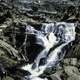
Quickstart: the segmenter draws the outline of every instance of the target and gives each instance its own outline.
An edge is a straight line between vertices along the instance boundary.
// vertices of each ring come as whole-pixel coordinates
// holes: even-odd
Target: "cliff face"
[[[62,18],[63,21],[65,19],[66,21],[69,17],[69,19],[76,17],[74,18],[79,18],[80,10],[80,1],[78,0],[74,1],[76,0],[29,0],[31,1],[27,0],[2,0],[2,1],[7,3],[7,4],[20,10],[20,13],[22,10],[23,14],[25,11],[26,15],[28,11],[30,13],[28,14],[34,15],[38,15],[39,17],[39,15],[43,17],[44,16],[45,18],[45,16],[49,18],[49,19],[52,18],[54,20],[58,20],[59,22]]]
[[[31,8],[29,7],[34,5],[32,4],[40,6],[45,9],[49,8],[48,9],[48,10],[52,10],[53,11],[56,4],[56,7],[60,7],[58,8],[62,7],[61,8],[69,6],[79,6],[80,5],[80,1],[78,0],[74,1],[76,0],[0,0],[6,2],[10,4],[14,3],[12,4],[19,6],[21,6],[27,8]]]
[[[27,0],[16,0],[18,1],[13,1],[15,2],[23,4],[21,5],[25,7],[26,6],[29,4],[30,5],[35,4],[40,5],[46,9],[47,8],[49,8],[51,11],[51,8],[54,8],[56,4],[56,7],[61,6],[59,7],[64,6],[64,7],[67,6],[71,6],[71,5],[75,6],[79,6],[80,5],[80,1],[78,0],[74,1],[76,0],[29,0],[31,1]],[[25,4],[25,5],[24,6],[24,4]],[[51,7],[49,7],[49,6],[50,6]]]

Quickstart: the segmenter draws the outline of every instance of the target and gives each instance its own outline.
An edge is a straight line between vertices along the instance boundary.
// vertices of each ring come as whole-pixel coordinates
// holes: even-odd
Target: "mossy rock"
[[[6,56],[0,56],[0,63],[4,65],[2,66],[6,67],[4,68],[11,67],[17,64],[17,61],[14,60],[9,58],[9,57],[5,55]]]
[[[7,77],[2,79],[4,80],[14,80],[14,79],[8,76],[5,76]],[[1,79],[0,78],[0,80],[1,80]]]

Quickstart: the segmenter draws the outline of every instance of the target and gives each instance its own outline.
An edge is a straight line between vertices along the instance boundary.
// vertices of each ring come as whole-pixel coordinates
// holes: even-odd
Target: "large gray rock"
[[[68,65],[77,66],[78,62],[77,64],[77,58],[68,58],[64,59],[64,64]]]
[[[67,80],[80,80],[80,76],[78,75],[72,75],[74,76],[70,76]]]
[[[65,66],[64,69],[66,73],[70,76],[79,76],[80,74],[80,72],[79,72],[77,67],[71,66]]]

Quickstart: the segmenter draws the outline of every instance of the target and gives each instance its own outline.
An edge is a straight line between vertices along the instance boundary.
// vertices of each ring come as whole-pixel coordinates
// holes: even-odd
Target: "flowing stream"
[[[42,26],[40,30],[38,30],[34,28],[31,26],[27,26],[26,30],[27,32],[28,33],[36,35],[36,40],[37,38],[36,44],[38,44],[42,46],[43,46],[44,49],[40,52],[33,62],[32,64],[28,64],[24,66],[21,67],[21,69],[22,69],[29,72],[30,74],[31,75],[26,75],[25,78],[25,80],[49,80],[46,78],[43,79],[39,77],[42,73],[43,74],[46,69],[52,67],[56,66],[59,62],[61,60],[64,58],[66,52],[66,48],[65,47],[75,40],[75,33],[76,35],[75,31],[75,27],[74,23],[57,22],[56,22],[54,23],[42,23]]]

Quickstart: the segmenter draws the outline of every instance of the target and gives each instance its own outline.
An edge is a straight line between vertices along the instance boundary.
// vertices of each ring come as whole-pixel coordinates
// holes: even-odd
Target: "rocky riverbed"
[[[24,76],[28,75],[29,73],[26,72],[26,71],[19,69],[26,64],[31,63],[33,59],[32,60],[33,55],[31,52],[31,55],[25,54],[30,49],[30,53],[32,47],[36,48],[37,49],[32,49],[32,52],[37,52],[42,51],[40,50],[44,48],[40,46],[36,47],[37,46],[31,46],[29,45],[34,43],[32,42],[36,40],[33,38],[33,34],[31,34],[31,32],[28,34],[25,33],[25,31],[26,25],[30,25],[27,27],[31,27],[31,26],[37,29],[38,31],[41,27],[42,23],[48,23],[63,22],[74,23],[76,27],[76,34],[75,41],[72,42],[74,43],[69,44],[72,46],[68,46],[67,45],[68,49],[65,56],[64,57],[59,63],[59,64],[54,67],[46,69],[43,74],[40,75],[41,78],[46,78],[49,80],[80,80],[80,12],[79,10],[80,6],[77,0],[77,3],[75,4],[76,1],[70,1],[69,3],[69,0],[60,2],[57,0],[57,2],[52,0],[50,2],[48,1],[44,1],[45,3],[42,1],[38,2],[39,1],[34,1],[34,5],[31,3],[28,3],[28,5],[33,5],[29,7],[31,8],[30,9],[24,8],[20,7],[23,6],[24,7],[23,0],[22,3],[19,3],[20,6],[17,6],[13,4],[16,2],[12,1],[13,3],[8,3],[11,1],[6,0],[6,3],[4,0],[0,0],[1,1],[0,4],[0,73],[1,71],[0,75],[3,80],[23,80]],[[55,8],[55,4],[60,5]],[[28,42],[26,40],[27,37],[29,37]],[[38,47],[40,47],[39,51],[37,51]],[[49,8],[46,8],[47,5],[49,5]],[[38,54],[35,54],[34,57],[35,59],[35,56]],[[26,47],[29,47],[27,51],[27,49]],[[18,1],[15,3],[18,4],[18,3]],[[77,4],[79,5],[76,6],[76,4]],[[53,1],[54,4],[52,4]],[[63,4],[62,2],[63,2],[65,3]],[[53,9],[54,6],[55,9]],[[37,5],[35,5],[36,4],[37,2]],[[41,5],[38,5],[39,4]],[[51,7],[50,5],[51,4]]]

